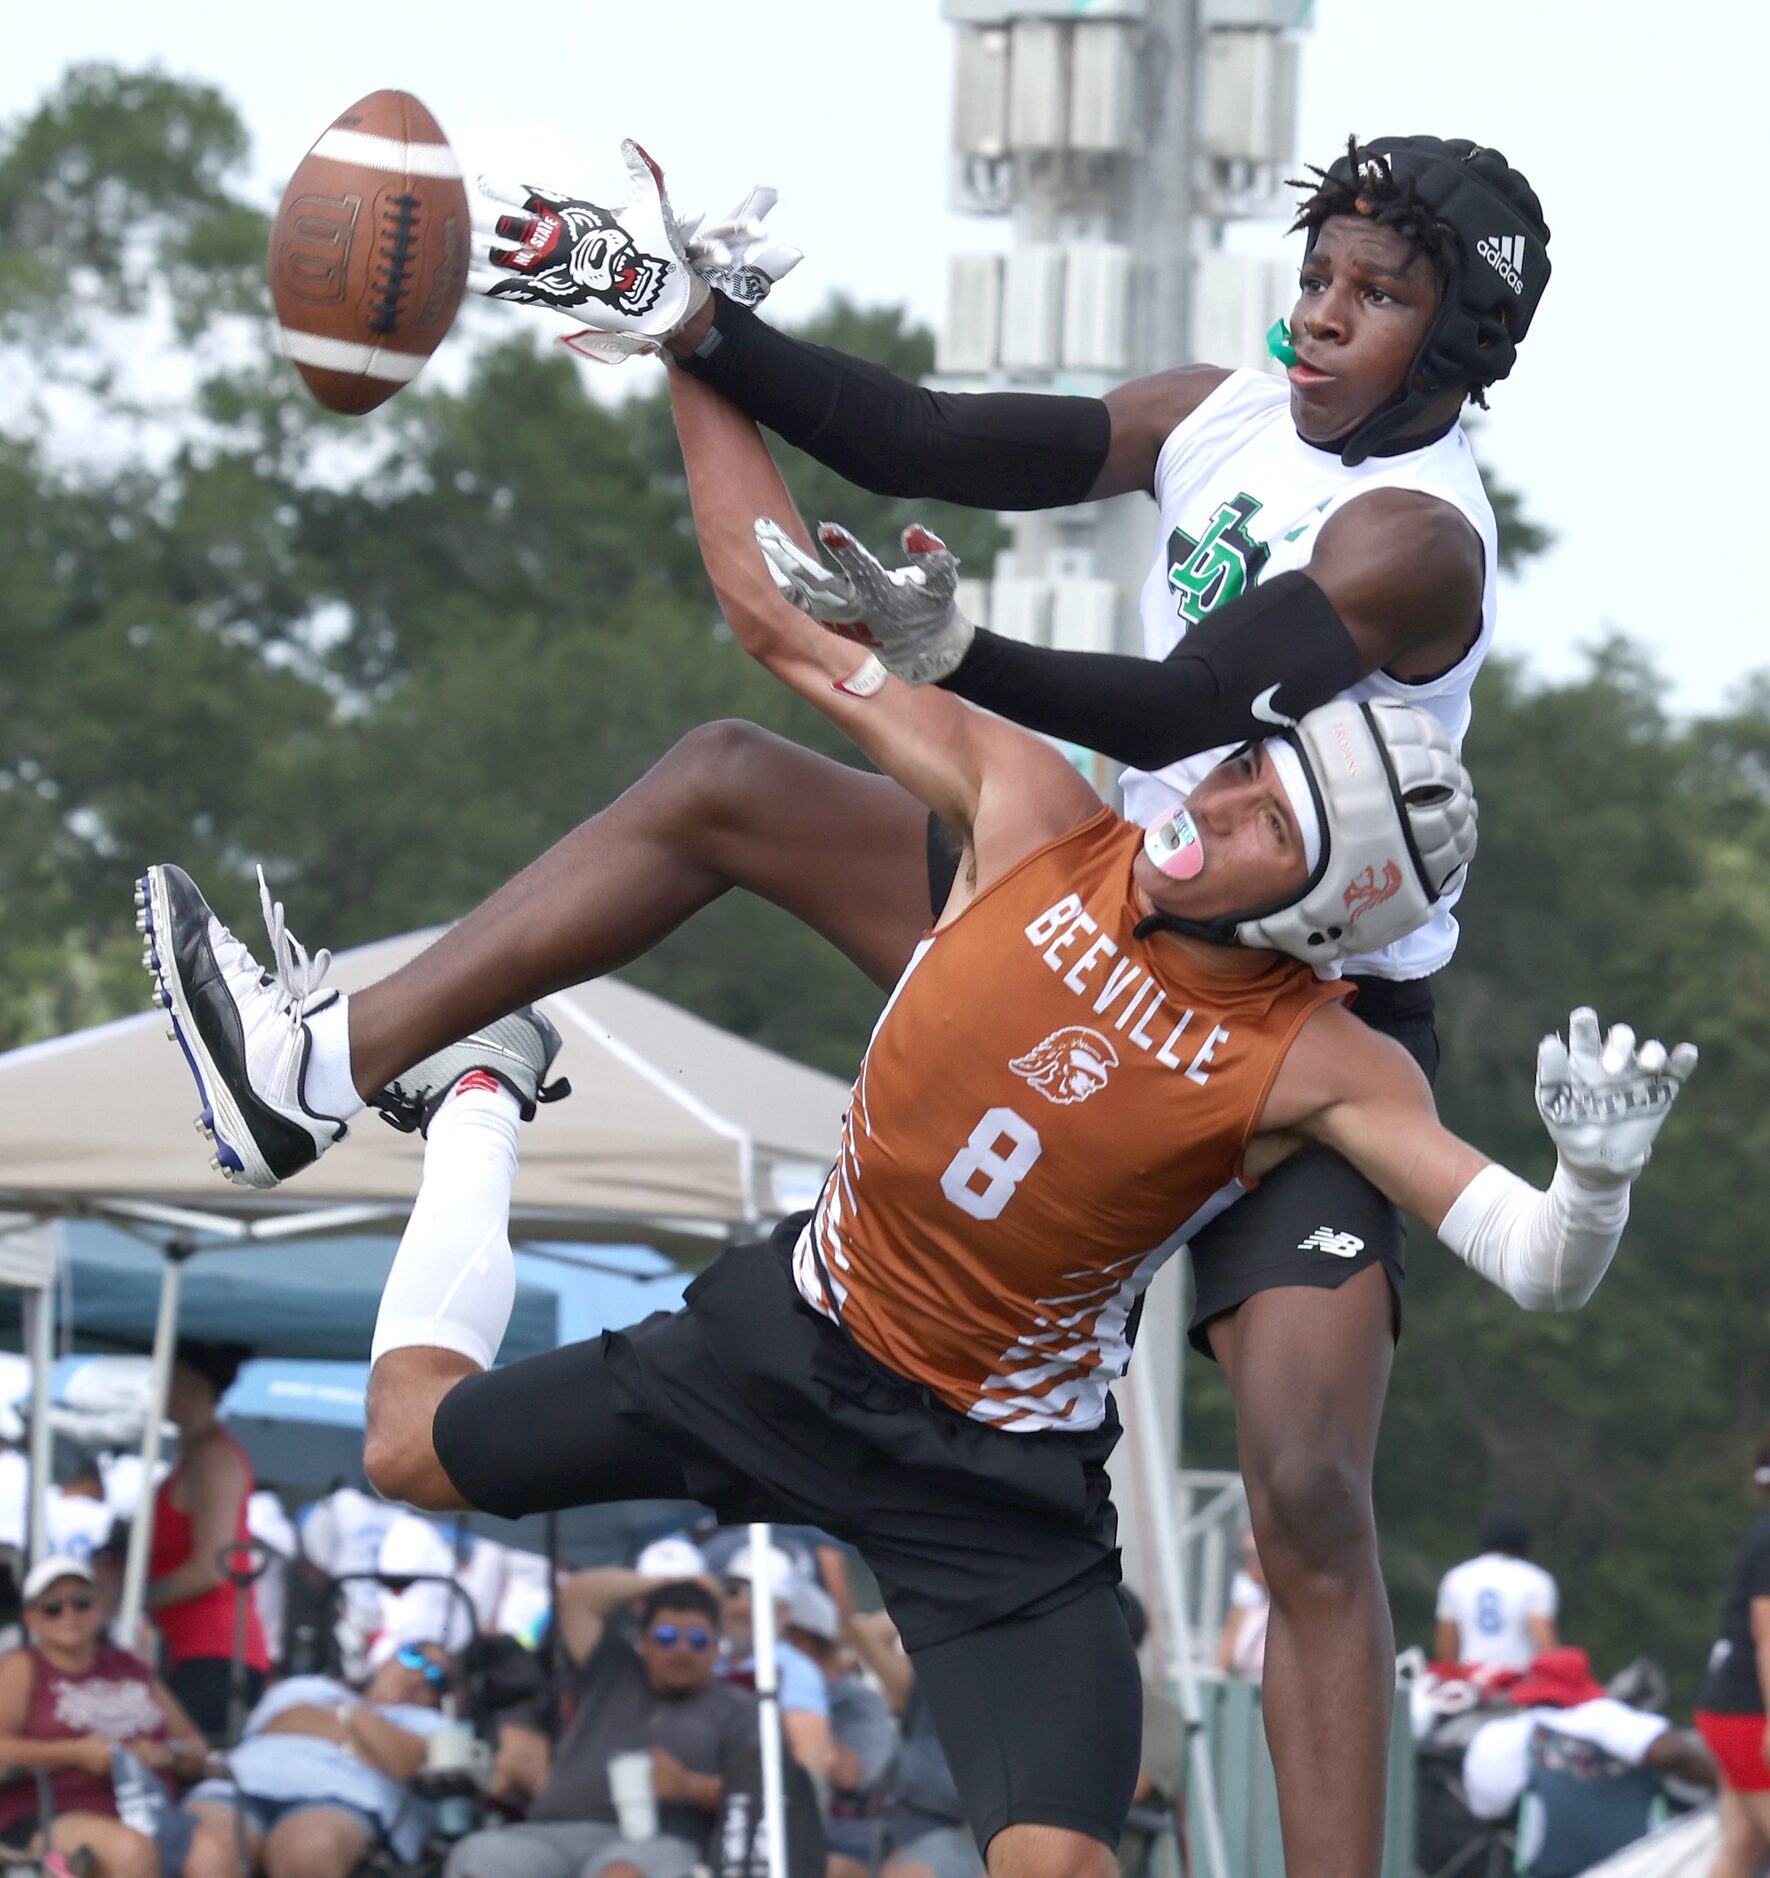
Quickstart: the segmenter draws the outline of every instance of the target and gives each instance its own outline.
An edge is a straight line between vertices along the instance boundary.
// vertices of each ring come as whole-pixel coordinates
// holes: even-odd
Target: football
[[[458,163],[437,121],[417,98],[401,90],[379,90],[354,103],[325,130],[294,173],[279,207],[270,242],[269,278],[282,347],[318,401],[334,411],[359,415],[377,407],[415,377],[454,321],[465,286],[469,260],[470,213]]]

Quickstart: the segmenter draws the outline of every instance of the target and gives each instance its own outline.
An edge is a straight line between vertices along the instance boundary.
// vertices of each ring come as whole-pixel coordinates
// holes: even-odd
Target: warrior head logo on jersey
[[[551,198],[530,187],[527,192],[528,221],[516,214],[499,218],[497,233],[520,244],[495,259],[517,277],[488,290],[494,298],[501,294],[530,301],[540,297],[559,309],[575,308],[595,299],[630,316],[648,312],[661,293],[670,264],[667,259],[642,253],[610,212],[586,201],[569,197]]]
[[[1366,867],[1353,880],[1344,893],[1344,903],[1348,910],[1349,923],[1354,924],[1367,912],[1391,898],[1398,890],[1402,882],[1401,870],[1393,860],[1385,860],[1380,880],[1375,865]]]
[[[1109,1072],[1119,1061],[1110,1041],[1094,1029],[1081,1026],[1066,1026],[1053,1032],[1026,1054],[1011,1060],[1009,1067],[1055,1104],[1079,1103],[1106,1086]]]

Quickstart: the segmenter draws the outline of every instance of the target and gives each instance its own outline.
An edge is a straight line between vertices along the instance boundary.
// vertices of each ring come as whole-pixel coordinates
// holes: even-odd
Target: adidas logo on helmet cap
[[[1476,847],[1477,804],[1470,779],[1443,724],[1421,707],[1390,701],[1358,703],[1342,698],[1306,714],[1285,737],[1302,759],[1321,825],[1321,854],[1302,893],[1285,904],[1230,917],[1234,938],[1243,945],[1272,947],[1320,968],[1381,949],[1423,925],[1440,899],[1460,884]]]
[[[1525,237],[1521,235],[1483,237],[1477,244],[1477,254],[1498,272],[1515,293],[1522,293],[1524,289]]]

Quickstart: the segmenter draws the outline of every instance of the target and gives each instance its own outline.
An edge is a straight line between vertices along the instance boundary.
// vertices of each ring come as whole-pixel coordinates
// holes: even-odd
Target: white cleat
[[[262,902],[276,969],[262,969],[242,942],[218,921],[188,875],[174,866],[154,866],[136,886],[137,922],[148,939],[143,962],[155,980],[154,1007],[170,1013],[168,1036],[181,1044],[203,1104],[195,1127],[216,1146],[211,1166],[237,1184],[266,1189],[304,1168],[347,1132],[343,1120],[316,1112],[305,1100],[302,1086],[312,1044],[306,1018],[335,1001],[339,993],[321,986],[331,956],[322,950],[313,960],[283,927],[281,906],[274,905],[260,875]]]

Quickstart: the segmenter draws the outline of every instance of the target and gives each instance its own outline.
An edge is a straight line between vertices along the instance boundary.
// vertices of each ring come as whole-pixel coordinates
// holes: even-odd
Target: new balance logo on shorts
[[[1356,1235],[1346,1232],[1338,1232],[1329,1227],[1323,1226],[1316,1229],[1298,1245],[1297,1250],[1319,1250],[1334,1257],[1352,1258],[1364,1249],[1365,1241]]]
[[[1486,237],[1478,242],[1477,253],[1497,270],[1514,292],[1523,293],[1522,269],[1524,264],[1526,239],[1523,235],[1506,237]]]

